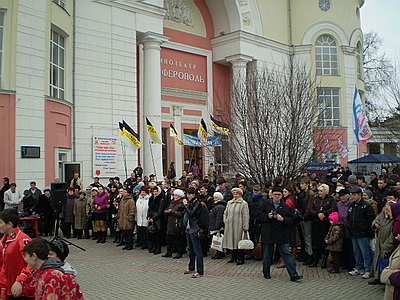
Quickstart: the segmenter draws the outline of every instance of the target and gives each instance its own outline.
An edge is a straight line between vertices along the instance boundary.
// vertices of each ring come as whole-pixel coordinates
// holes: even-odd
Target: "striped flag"
[[[225,133],[231,132],[230,131],[229,125],[221,121],[217,120],[211,115],[210,116],[211,124],[218,132]]]
[[[179,145],[183,146],[185,145],[183,141],[178,137],[178,133],[177,132],[172,124],[170,124],[170,132],[172,136],[174,136]]]
[[[363,107],[362,101],[358,90],[359,89],[355,88],[355,91],[353,103],[353,112],[354,130],[357,144],[361,141],[367,141],[373,138],[374,137],[371,130],[369,126],[368,120],[366,112]]]
[[[349,151],[349,149],[345,146],[340,138],[338,138],[339,150],[339,152],[342,158],[344,158],[348,155]]]
[[[147,130],[149,134],[150,139],[153,144],[162,144],[160,137],[152,124],[146,116]]]
[[[120,121],[119,124],[120,132],[122,141],[125,146],[129,149],[133,151],[134,151],[141,147],[141,143],[138,135],[123,119],[122,124]]]
[[[198,133],[200,138],[203,142],[207,142],[208,138],[208,134],[207,127],[204,121],[204,119],[201,119],[201,121],[199,127],[199,131]]]

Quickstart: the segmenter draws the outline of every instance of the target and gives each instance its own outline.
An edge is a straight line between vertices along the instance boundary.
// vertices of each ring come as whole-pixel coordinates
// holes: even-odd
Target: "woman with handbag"
[[[141,250],[148,249],[148,237],[147,228],[149,224],[147,217],[148,208],[149,208],[150,191],[150,187],[146,185],[142,186],[140,190],[140,194],[136,202],[136,215],[138,235],[139,235],[141,244]]]
[[[167,227],[166,234],[167,252],[161,257],[172,257],[172,248],[175,247],[178,249],[177,255],[173,258],[176,259],[181,258],[185,250],[186,246],[186,242],[184,229],[183,220],[185,209],[185,205],[183,204],[183,200],[185,196],[183,191],[179,189],[176,189],[173,194],[174,199],[169,206],[164,212],[167,217]]]
[[[152,193],[149,200],[149,206],[147,214],[147,218],[149,223],[148,229],[153,228],[151,231],[148,230],[148,235],[149,253],[156,255],[161,253],[161,218],[163,211],[164,203],[163,205],[164,198],[160,187],[156,186],[151,189]]]
[[[98,232],[98,236],[97,243],[105,243],[106,241],[106,233],[107,229],[106,225],[107,213],[109,205],[108,200],[108,194],[104,193],[104,188],[100,186],[98,190],[99,193],[95,196],[94,197],[93,203],[94,213],[94,218],[96,223],[96,227]]]
[[[242,199],[243,191],[239,188],[232,188],[233,199],[228,202],[226,208],[224,212],[223,220],[225,225],[225,230],[223,242],[223,248],[231,250],[231,258],[227,263],[232,263],[237,262],[237,265],[241,265],[244,264],[244,250],[239,250],[238,245],[239,241],[242,239],[243,233],[249,231],[249,208],[247,202]]]
[[[223,218],[224,212],[226,208],[226,203],[223,198],[223,195],[219,192],[215,192],[213,197],[214,203],[210,211],[209,226],[210,239],[214,234],[221,234],[223,233],[224,225]],[[221,259],[225,257],[225,256],[224,252],[220,251],[216,251],[215,255],[210,258],[215,259]]]

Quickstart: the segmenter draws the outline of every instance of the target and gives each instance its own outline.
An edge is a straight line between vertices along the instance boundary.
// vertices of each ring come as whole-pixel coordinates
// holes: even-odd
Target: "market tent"
[[[365,156],[361,158],[356,159],[348,162],[348,164],[352,164],[369,163],[381,164],[384,163],[400,163],[400,157],[395,156],[386,154],[370,154],[372,155]]]
[[[353,160],[348,162],[349,168],[353,172],[360,172],[366,175],[366,180],[369,180],[369,176],[370,172],[376,172],[378,175],[381,174],[382,164],[387,164],[400,163],[400,157],[395,156],[386,154],[372,154],[367,156]]]

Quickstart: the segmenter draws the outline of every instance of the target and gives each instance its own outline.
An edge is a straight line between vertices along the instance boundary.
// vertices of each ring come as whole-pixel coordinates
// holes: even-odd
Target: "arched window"
[[[363,78],[362,74],[363,76],[363,50],[360,42],[358,42],[356,48],[357,67],[357,75],[359,79],[361,79]]]
[[[337,44],[335,40],[329,35],[322,35],[316,40],[315,47],[315,51],[316,73],[318,75],[338,75],[338,55]]]

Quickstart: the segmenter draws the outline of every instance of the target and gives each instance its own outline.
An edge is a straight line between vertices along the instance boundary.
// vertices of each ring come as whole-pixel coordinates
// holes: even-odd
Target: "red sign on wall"
[[[161,64],[162,86],[165,87],[177,88],[181,89],[194,91],[207,92],[207,57],[189,53],[170,49],[162,48],[161,53]]]

